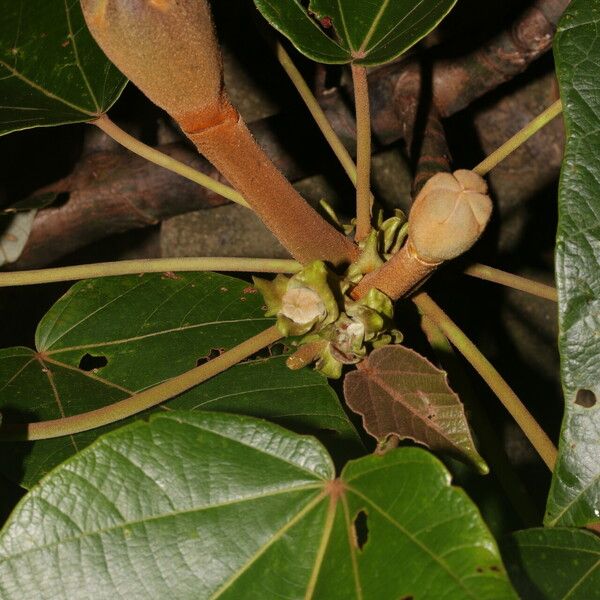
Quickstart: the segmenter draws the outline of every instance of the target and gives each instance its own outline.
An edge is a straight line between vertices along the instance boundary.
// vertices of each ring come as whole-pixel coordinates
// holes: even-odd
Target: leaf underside
[[[307,10],[299,0],[255,0],[256,6],[273,27],[289,38],[299,51],[315,61],[334,64],[351,62],[366,66],[372,66],[389,62],[402,54],[436,27],[455,5],[456,0],[326,0],[311,0]]]
[[[153,274],[85,281],[75,285],[44,316],[36,331],[36,351],[28,348],[9,348],[0,351],[0,410],[7,424],[54,419],[77,414],[105,406],[190,369],[211,356],[236,345],[270,326],[273,320],[264,317],[260,295],[246,283],[235,278],[209,273],[190,273],[178,275]],[[315,433],[351,454],[362,451],[358,435],[345,414],[336,395],[323,376],[311,370],[291,371],[285,367],[285,356],[264,356],[237,366],[168,402],[156,410],[176,409],[227,411],[269,418],[300,432]],[[8,477],[28,488],[52,468],[84,447],[113,426],[71,436],[29,443],[4,444],[0,468]]]
[[[549,496],[545,521],[546,525],[581,526],[600,521],[600,346],[600,150],[600,87],[598,83],[598,66],[600,62],[600,38],[598,34],[600,23],[600,3],[596,0],[573,0],[560,23],[554,46],[567,135],[559,192],[559,223],[556,248],[557,280],[559,296],[559,343],[565,411],[561,434],[558,459]]]
[[[90,121],[105,113],[120,95],[126,83],[124,76],[111,64],[92,38],[85,24],[78,0],[0,0],[0,135],[29,128]]]
[[[344,393],[347,404],[353,410],[362,415],[365,429],[379,441],[393,434],[402,439],[409,438],[439,452],[448,452],[460,458],[466,458],[485,473],[488,469],[475,447],[460,399],[449,387],[446,374],[417,353],[403,346],[387,346],[373,351],[360,365],[358,369],[347,374],[344,383]]]
[[[297,435],[264,421],[224,414],[176,412],[151,416],[150,423],[138,422],[108,434],[55,470],[25,497],[0,533],[0,595],[6,600],[38,597],[115,599],[150,598],[202,599],[207,598],[350,598],[365,599],[422,597],[452,599],[503,600],[514,598],[496,547],[475,506],[461,490],[451,487],[448,471],[423,449],[403,449],[350,462],[336,481],[332,461],[317,440]],[[353,522],[360,513],[365,519],[359,539]]]

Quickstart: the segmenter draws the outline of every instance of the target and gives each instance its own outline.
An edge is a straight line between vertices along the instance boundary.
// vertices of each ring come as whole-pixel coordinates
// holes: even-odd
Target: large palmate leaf
[[[438,369],[414,351],[403,346],[388,346],[374,350],[359,366],[357,370],[348,373],[344,381],[344,393],[347,405],[362,416],[365,429],[379,441],[393,434],[402,439],[408,438],[423,444],[436,451],[449,452],[459,457],[465,456],[483,472],[487,474],[488,468],[476,449],[466,419],[463,405],[458,397],[448,385],[446,373]]]
[[[435,28],[454,6],[457,0],[311,0],[306,9],[300,0],[254,0],[257,7],[272,26],[289,38],[302,53],[316,61],[335,64],[352,62],[365,66],[381,64],[395,59]],[[327,30],[332,27],[336,37],[328,35]]]
[[[48,475],[18,506],[0,534],[0,596],[5,600],[29,598],[160,599],[216,599],[317,598],[322,599],[443,598],[447,600],[507,600],[514,597],[494,542],[474,505],[462,491],[450,486],[450,476],[442,464],[424,450],[407,448],[350,462],[337,480],[330,457],[315,439],[296,435],[264,421],[224,414],[177,412],[157,415],[108,434]]]
[[[583,525],[600,521],[600,405],[597,401],[600,391],[600,86],[598,82],[600,58],[600,1],[573,0],[561,21],[555,42],[555,51],[567,132],[567,144],[561,177],[559,196],[559,225],[557,241],[557,279],[559,294],[560,351],[565,408],[558,458],[548,502],[545,523],[551,525]]]
[[[91,37],[84,22],[78,0],[0,0],[0,135],[28,128],[90,121],[107,111],[120,94],[127,81],[108,60]]]
[[[530,600],[588,600],[600,597],[600,539],[591,532],[567,528],[545,529],[540,528],[517,532],[506,546],[504,554],[511,578],[521,597]]]
[[[150,275],[92,280],[77,284],[51,308],[39,324],[36,336],[36,351],[26,348],[11,348],[0,351],[0,410],[7,423],[46,420],[77,414],[105,406],[190,369],[214,352],[230,348],[268,327],[273,320],[264,317],[260,295],[243,281],[210,273],[173,275]],[[171,401],[167,406],[197,409],[223,410],[271,418],[302,432],[322,433],[324,438],[333,435],[348,446],[360,444],[356,433],[324,377],[309,370],[293,372],[284,366],[284,356],[254,360],[234,368]],[[0,469],[28,488],[54,466],[94,440],[103,430],[93,430],[78,435],[36,442],[11,444],[0,456]]]

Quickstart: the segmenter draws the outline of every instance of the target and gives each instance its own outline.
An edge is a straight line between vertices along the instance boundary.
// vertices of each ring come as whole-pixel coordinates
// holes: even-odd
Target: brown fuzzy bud
[[[203,112],[206,120],[221,122],[222,105],[226,104],[226,110],[233,110],[224,99],[221,57],[207,0],[81,0],[82,9],[90,31],[110,60],[156,104],[181,121]],[[210,124],[200,123],[197,128],[202,128]]]
[[[360,299],[372,288],[378,289],[394,300],[414,291],[443,262],[457,257],[470,248],[479,238],[491,216],[492,203],[487,193],[487,184],[478,174],[467,170],[458,170],[454,174],[438,173],[427,182],[414,202],[409,215],[409,237],[403,248],[378,270],[365,276],[351,293],[353,298]]]
[[[487,184],[478,174],[467,170],[458,170],[454,174],[444,173],[435,174],[425,185],[414,202],[409,217],[409,236],[417,256],[422,260],[431,263],[438,263],[455,258],[469,249],[479,238],[486,226],[492,211],[492,203],[487,193]]]

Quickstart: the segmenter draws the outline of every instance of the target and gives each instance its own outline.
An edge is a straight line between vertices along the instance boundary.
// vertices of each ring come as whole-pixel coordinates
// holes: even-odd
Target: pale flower
[[[312,289],[305,287],[298,287],[287,290],[283,296],[282,303],[279,314],[284,316],[296,323],[302,325],[311,323],[321,318],[325,317],[326,313],[325,305],[318,294]]]

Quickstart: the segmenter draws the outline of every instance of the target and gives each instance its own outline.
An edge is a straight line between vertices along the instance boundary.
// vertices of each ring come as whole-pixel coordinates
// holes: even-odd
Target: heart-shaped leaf
[[[398,57],[434,29],[455,5],[457,0],[311,0],[306,9],[300,0],[255,0],[256,6],[272,26],[289,38],[302,53],[315,61],[335,64],[353,62],[360,65],[371,66],[388,62]]]
[[[459,457],[466,457],[484,473],[488,472],[487,466],[476,450],[466,419],[463,406],[458,397],[448,385],[446,373],[438,369],[417,353],[403,346],[385,346],[374,351],[359,365],[357,370],[347,374],[344,383],[344,393],[347,404],[353,410],[362,415],[365,428],[370,434],[380,441],[393,434],[402,439],[408,438],[425,445],[435,451],[449,452]]]
[[[504,555],[511,579],[522,598],[537,600],[588,600],[598,597],[600,590],[600,539],[592,533],[574,529],[560,528],[539,528],[516,532],[505,546]]]
[[[260,295],[245,282],[230,277],[207,273],[190,273],[178,275],[150,275],[92,280],[77,284],[55,304],[40,322],[36,335],[37,351],[26,348],[9,348],[0,352],[0,410],[7,423],[46,420],[77,414],[105,406],[192,368],[215,353],[234,346],[269,326],[273,321],[264,317]],[[284,364],[285,357],[271,357],[253,360],[232,369],[167,403],[168,408],[224,410],[270,418],[302,432],[311,432],[344,445],[349,452],[362,448],[358,436],[324,377],[310,370],[291,372]],[[66,437],[30,443],[15,443],[0,457],[0,467],[5,474],[29,487],[52,468],[97,438],[105,428]]]
[[[28,128],[91,121],[107,111],[120,95],[126,83],[125,78],[108,60],[90,35],[83,19],[79,2],[72,0],[0,0],[0,135]]]
[[[562,18],[555,41],[555,53],[567,134],[567,139],[559,192],[559,222],[556,251],[557,281],[559,296],[559,347],[561,355],[561,371],[565,403],[565,414],[562,427],[558,458],[547,506],[545,521],[547,525],[582,526],[591,523],[600,523],[600,388],[600,255],[598,249],[600,245],[600,97],[595,83],[600,62],[600,46],[597,33],[600,23],[599,3],[586,0],[573,0]]]
[[[0,534],[0,594],[4,600],[45,597],[110,599],[151,598],[197,599],[202,598],[261,599],[276,597],[297,598],[428,598],[493,600],[515,599],[493,540],[474,505],[462,491],[451,486],[448,472],[433,456],[420,449],[403,449],[350,462],[337,480],[330,457],[316,440],[294,434],[263,421],[222,413],[163,413],[108,434],[52,472],[18,506]]]

